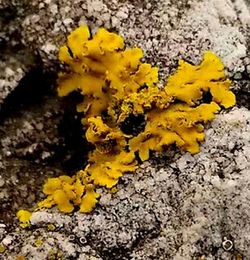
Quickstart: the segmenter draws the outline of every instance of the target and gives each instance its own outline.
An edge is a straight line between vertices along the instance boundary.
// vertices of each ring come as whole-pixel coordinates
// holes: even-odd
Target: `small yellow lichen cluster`
[[[138,153],[141,161],[148,160],[150,151],[162,152],[166,146],[173,144],[180,148],[193,154],[199,152],[199,143],[205,137],[203,124],[214,119],[215,114],[219,111],[221,106],[227,108],[235,104],[235,95],[229,90],[230,82],[226,77],[223,64],[217,56],[211,52],[206,52],[201,64],[194,66],[182,60],[179,63],[176,73],[171,76],[163,89],[155,85],[158,81],[158,68],[153,67],[149,64],[141,62],[143,55],[142,49],[137,48],[125,49],[123,38],[102,28],[91,38],[88,26],[81,26],[68,36],[67,44],[61,47],[59,51],[59,60],[65,64],[66,70],[59,74],[58,85],[58,96],[65,96],[74,91],[79,91],[84,97],[84,101],[77,106],[77,111],[85,113],[82,122],[86,132],[86,140],[96,146],[94,150],[89,152],[88,164],[86,168],[76,173],[73,177],[63,176],[56,178],[51,178],[45,183],[43,191],[48,197],[38,204],[38,208],[50,208],[56,204],[61,212],[72,212],[77,205],[81,212],[91,212],[97,202],[99,194],[94,191],[97,186],[114,187],[122,175],[127,172],[134,172],[138,164],[135,154]],[[138,116],[143,115],[145,119],[145,128],[137,135],[129,135],[124,133],[121,126],[131,115]],[[203,94],[209,92],[212,100],[208,103],[202,103]]]
[[[4,245],[0,244],[0,254],[2,254],[6,251],[6,247]]]
[[[41,208],[45,207],[50,208],[55,205],[57,205],[60,211],[66,213],[71,213],[74,209],[74,205],[80,207],[80,211],[85,213],[91,211],[96,203],[99,196],[94,190],[94,187],[90,180],[86,171],[80,171],[72,177],[66,176],[64,175],[57,178],[49,178],[45,184],[43,188],[43,192],[47,195],[46,199],[38,203],[38,207]]]
[[[30,212],[26,210],[19,210],[17,213],[17,217],[20,223],[20,226],[23,228],[29,227],[30,225],[31,212]]]

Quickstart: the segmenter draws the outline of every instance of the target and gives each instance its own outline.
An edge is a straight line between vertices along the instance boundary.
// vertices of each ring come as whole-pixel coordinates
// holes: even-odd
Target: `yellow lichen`
[[[105,124],[100,116],[96,117],[92,117],[88,119],[88,124],[89,126],[86,132],[86,137],[87,141],[95,145],[96,148],[99,152],[104,153],[108,153],[112,151],[114,151],[115,148],[119,149],[119,150],[125,147],[126,143],[124,134],[117,128],[112,128]],[[118,146],[119,144],[119,148],[115,147]]]
[[[0,254],[2,254],[6,251],[6,247],[4,245],[0,244]]]
[[[80,206],[80,212],[87,213],[91,212],[95,206],[100,195],[99,194],[95,192],[93,184],[90,184],[86,185],[86,190],[85,194],[82,198]]]
[[[194,105],[201,100],[203,93],[210,91],[214,101],[218,104],[226,108],[230,107],[236,103],[235,96],[229,89],[230,83],[231,83],[229,79],[227,79],[224,70],[224,66],[218,56],[208,50],[204,55],[203,60],[200,65],[192,65],[184,61],[183,60],[179,61],[179,66],[175,74],[169,77],[168,82],[165,88],[166,92],[171,96],[181,101],[185,102],[189,105]]]
[[[20,225],[22,228],[26,228],[30,226],[30,220],[32,213],[30,211],[24,210],[19,210],[16,215],[20,223]]]
[[[115,186],[123,175],[128,172],[134,172],[138,166],[137,153],[142,161],[149,160],[150,151],[163,152],[165,147],[174,144],[181,149],[193,154],[199,152],[200,142],[205,139],[204,127],[205,123],[212,120],[222,107],[228,108],[235,104],[235,95],[229,90],[230,82],[225,75],[223,62],[213,53],[208,51],[199,65],[193,65],[181,60],[175,73],[169,77],[167,84],[164,88],[157,87],[158,77],[158,68],[142,62],[143,52],[140,48],[125,49],[123,38],[102,28],[92,37],[87,26],[80,26],[68,36],[67,43],[59,49],[59,59],[65,66],[65,71],[58,74],[58,96],[65,96],[74,91],[78,91],[84,96],[83,101],[77,105],[77,111],[84,114],[82,121],[87,141],[93,145],[94,149],[89,152],[87,166],[71,177],[65,175],[55,178],[49,178],[42,189],[47,197],[38,204],[38,208],[50,208],[56,205],[61,212],[71,213],[77,205],[82,213],[91,213],[101,195],[96,192],[96,187],[107,187],[112,194],[117,190]],[[130,134],[123,132],[123,125],[128,123],[132,115],[136,117],[141,115],[145,119],[144,126],[139,133],[133,133],[133,126],[130,126]],[[210,102],[204,103],[202,98],[205,93],[210,93],[212,98]],[[25,219],[20,219],[28,223]]]
[[[150,64],[143,63],[139,62],[143,55],[142,49],[136,48],[123,50],[124,46],[124,41],[122,37],[116,34],[109,32],[103,28],[99,29],[92,39],[89,39],[89,34],[86,26],[82,26],[69,35],[67,45],[60,48],[59,55],[59,59],[70,67],[70,73],[63,73],[59,74],[58,85],[58,92],[59,96],[64,96],[75,90],[79,90],[85,97],[83,103],[79,104],[77,108],[78,112],[85,112],[85,119],[99,115],[108,108],[110,101],[110,97],[117,99],[122,99],[126,96],[137,91],[143,85],[151,86],[158,82],[158,68],[152,68]],[[73,52],[73,57],[69,54]]]
[[[43,243],[43,240],[41,239],[36,239],[35,242],[34,242],[36,247],[40,247]]]
[[[57,205],[60,211],[66,213],[71,213],[74,209],[74,205],[81,205],[82,201],[82,197],[85,196],[86,190],[86,185],[88,184],[88,180],[86,174],[79,174],[72,177],[66,176],[61,176],[57,178],[49,178],[45,184],[44,183],[43,192],[47,195],[46,199],[38,203],[38,208],[50,208],[55,205]]]
[[[220,110],[220,108],[216,103],[212,102],[209,104],[202,104],[196,107],[191,107],[186,104],[172,104],[167,110],[162,110],[156,109],[149,112],[147,116],[147,124],[144,131],[129,141],[130,149],[134,152],[139,151],[139,155],[142,161],[148,160],[150,150],[155,151],[162,152],[164,147],[174,144],[183,149],[193,154],[199,152],[199,142],[204,140],[205,137],[203,127],[201,123],[210,121],[214,118],[214,114]]]
[[[54,249],[50,249],[48,253],[49,254],[47,258],[49,260],[59,260],[63,258],[63,252],[60,250],[56,248],[52,248]]]
[[[56,226],[52,224],[48,224],[47,227],[48,230],[50,231],[54,231],[56,228]]]
[[[118,191],[119,190],[115,187],[113,187],[110,189],[110,193],[113,194],[117,193]]]
[[[25,260],[27,258],[25,256],[21,255],[20,256],[16,256],[16,260]]]
[[[119,179],[124,173],[129,172],[134,172],[137,167],[137,163],[135,159],[135,156],[133,152],[127,152],[123,151],[119,153],[115,154],[103,154],[97,151],[95,151],[89,155],[89,159],[90,163],[86,169],[89,174],[95,185],[106,186],[107,188],[111,188],[116,185]]]
[[[166,109],[174,99],[171,96],[167,94],[165,90],[157,87],[151,87],[149,88],[143,89],[139,92],[137,92],[133,93],[124,99],[121,106],[121,111],[119,115],[118,122],[123,122],[129,115],[134,114],[134,115],[145,114],[146,112],[157,108],[162,109]]]

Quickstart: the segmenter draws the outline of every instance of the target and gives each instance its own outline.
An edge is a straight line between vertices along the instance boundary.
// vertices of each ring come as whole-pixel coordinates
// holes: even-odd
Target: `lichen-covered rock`
[[[143,164],[136,174],[124,176],[123,183],[119,184],[120,191],[112,195],[106,194],[100,201],[101,207],[97,208],[91,215],[76,213],[70,216],[61,215],[56,212],[41,212],[33,213],[31,221],[37,231],[31,235],[26,230],[16,235],[24,241],[18,254],[25,255],[28,251],[31,258],[43,254],[42,259],[49,255],[53,244],[54,250],[61,250],[65,258],[74,257],[84,254],[95,256],[99,259],[154,259],[192,259],[204,256],[205,259],[227,259],[236,255],[250,256],[248,235],[250,227],[248,223],[249,214],[248,195],[249,184],[248,177],[250,165],[249,151],[250,147],[249,130],[250,113],[245,109],[234,108],[232,112],[221,114],[215,119],[207,133],[207,140],[202,147],[202,151],[194,156],[187,153],[179,155],[157,158]],[[222,242],[226,239],[232,241],[234,249],[227,251],[223,249]],[[40,238],[43,242],[42,248],[32,245],[32,241]],[[47,231],[49,223],[55,225],[55,231],[51,232]],[[8,247],[14,251],[15,241]]]
[[[0,139],[0,258],[13,260],[17,257],[31,259],[61,258],[66,259],[215,259],[250,258],[249,231],[249,149],[249,95],[250,91],[249,76],[250,61],[249,56],[249,0],[184,0],[180,1],[150,0],[141,1],[93,0],[58,1],[50,0],[12,1],[6,0],[0,3],[0,51],[1,55],[0,92],[1,112],[8,102],[8,113],[1,114]],[[146,162],[138,169],[136,174],[123,176],[118,186],[118,192],[113,194],[104,192],[100,200],[100,206],[90,215],[75,213],[63,215],[55,211],[33,213],[31,220],[34,229],[25,231],[19,229],[13,220],[16,210],[22,206],[31,207],[41,198],[41,185],[47,177],[55,177],[68,167],[61,166],[61,162],[70,161],[76,168],[82,165],[84,158],[79,140],[82,140],[82,132],[77,129],[81,122],[70,109],[64,115],[56,97],[51,94],[40,102],[35,99],[38,95],[37,91],[32,92],[32,98],[28,95],[30,91],[24,90],[25,94],[19,99],[6,99],[16,90],[21,77],[36,65],[48,69],[55,69],[58,49],[66,40],[68,33],[81,24],[88,24],[94,33],[101,26],[119,33],[125,38],[129,46],[137,46],[145,50],[146,61],[160,67],[160,75],[161,83],[177,66],[177,61],[182,58],[193,63],[199,63],[204,50],[211,50],[221,57],[231,79],[236,93],[238,107],[220,114],[206,131],[206,141],[201,148],[201,152],[193,156],[185,153],[174,155],[171,151],[162,158],[156,156],[150,162]],[[36,101],[26,106],[27,97]],[[35,87],[40,80],[33,80],[31,85]],[[67,128],[75,129],[73,135]]]
[[[150,94],[154,94],[158,80],[158,68],[142,62],[143,52],[140,48],[125,49],[124,38],[101,27],[91,38],[88,26],[84,25],[74,30],[67,38],[67,43],[59,49],[59,59],[66,67],[64,72],[58,74],[58,96],[66,96],[75,91],[79,91],[83,98],[81,105],[83,114],[82,124],[86,131],[86,140],[95,146],[95,150],[89,153],[88,164],[83,170],[71,177],[62,176],[50,179],[45,183],[43,191],[48,197],[43,201],[39,203],[39,207],[50,208],[57,205],[60,211],[67,213],[73,212],[75,206],[80,206],[80,212],[90,212],[86,209],[92,210],[100,195],[94,191],[97,185],[112,188],[124,174],[135,170],[137,164],[136,155],[137,151],[141,161],[149,160],[150,151],[164,152],[164,147],[174,145],[193,154],[200,152],[199,143],[205,139],[203,123],[212,121],[222,106],[226,108],[234,106],[236,101],[235,95],[229,89],[231,82],[225,75],[224,66],[218,57],[213,52],[206,52],[202,62],[196,66],[181,60],[176,72],[169,78],[165,88],[156,92],[156,96]],[[142,110],[139,115],[145,117],[145,129],[136,136],[125,134],[119,126],[131,116],[137,114],[139,105]],[[211,99],[204,104],[203,96],[211,94]],[[130,107],[131,115],[123,112],[126,106]],[[151,98],[145,99],[143,94]],[[141,104],[148,101],[143,107]],[[16,214],[19,216],[23,210]],[[124,115],[123,121],[119,122]],[[165,96],[165,101],[161,102]]]

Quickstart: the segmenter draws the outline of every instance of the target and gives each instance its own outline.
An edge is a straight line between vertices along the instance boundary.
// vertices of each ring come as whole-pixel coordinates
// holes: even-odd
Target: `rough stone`
[[[1,54],[0,71],[0,245],[6,247],[0,259],[14,259],[19,256],[28,259],[133,259],[173,259],[177,260],[206,259],[250,259],[249,221],[250,215],[249,191],[250,187],[250,115],[249,108],[250,86],[249,67],[250,5],[248,0],[183,0],[179,1],[165,0],[124,1],[107,0],[41,0],[17,1],[5,0],[0,3],[0,50]],[[64,101],[59,100],[53,90],[55,83],[55,73],[58,68],[57,55],[58,47],[65,42],[68,32],[86,22],[94,33],[100,25],[125,36],[127,46],[141,46],[145,52],[145,60],[160,67],[161,84],[165,84],[167,76],[174,71],[180,58],[196,63],[200,61],[204,51],[210,49],[221,57],[233,82],[232,87],[237,96],[237,106],[231,110],[220,113],[206,130],[206,141],[202,144],[200,153],[194,156],[170,149],[165,155],[154,154],[151,160],[141,165],[136,174],[125,175],[118,185],[118,192],[112,195],[105,192],[93,214],[84,215],[77,212],[65,216],[55,209],[35,212],[31,218],[32,230],[21,230],[15,218],[15,213],[20,207],[32,208],[41,197],[42,184],[47,177],[66,173],[70,174],[85,165],[84,142],[79,118],[73,109],[77,96]]]

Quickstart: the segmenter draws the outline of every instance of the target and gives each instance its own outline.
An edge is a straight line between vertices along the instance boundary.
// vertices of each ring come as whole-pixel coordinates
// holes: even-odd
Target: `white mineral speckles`
[[[13,237],[9,235],[8,235],[2,240],[2,244],[6,246],[9,246],[13,241]]]
[[[237,157],[238,158],[235,158],[237,165],[237,167],[241,170],[245,169],[248,164],[248,168],[249,167],[249,163],[250,163],[245,154],[240,152]]]
[[[7,67],[6,69],[5,67],[5,73],[7,77],[13,76],[15,73],[12,69]]]
[[[120,19],[126,19],[128,17],[128,13],[126,9],[124,10],[118,11],[116,14],[116,16]]]
[[[78,256],[78,260],[102,260],[102,258],[97,257],[99,258],[93,256],[89,256],[88,254],[81,253],[83,254],[81,254]],[[86,251],[87,253],[87,250]]]
[[[5,80],[1,79],[0,80],[0,89],[2,89],[3,88],[5,84]]]
[[[106,194],[100,198],[100,204],[102,205],[106,205],[110,204],[110,202],[112,198],[111,199],[111,194]]]
[[[229,181],[225,181],[221,184],[223,184],[223,187],[224,189],[229,191],[230,193],[230,190],[235,189],[237,189],[238,183],[238,181],[236,180],[227,180]]]
[[[65,18],[67,19],[63,20],[63,24],[66,26],[67,26],[71,24],[73,24],[73,20],[70,18]]]
[[[33,15],[29,16],[30,23],[32,23],[33,24],[38,22],[39,20],[40,22],[41,17],[38,15]]]
[[[245,6],[247,8],[242,8],[242,0],[236,0],[234,3],[236,11],[237,10],[240,20],[243,24],[243,25],[248,26],[249,26],[250,22],[250,19],[248,6]],[[247,5],[247,3],[245,4]]]
[[[49,54],[50,53],[53,51],[57,52],[57,48],[54,44],[48,43],[44,44],[46,45],[41,46],[41,50],[42,50]]]
[[[115,27],[119,25],[120,24],[120,20],[116,17],[112,17],[111,20],[112,18],[112,25]]]
[[[45,4],[43,3],[39,3],[39,6],[38,4],[39,9],[43,9],[45,6]]]
[[[87,3],[89,13],[100,12],[103,10],[104,5],[102,1],[98,0],[94,0],[90,1],[88,0]]]
[[[50,10],[53,15],[56,15],[58,12],[58,6],[56,4],[52,4],[54,5],[51,5]]]
[[[0,62],[0,104],[3,103],[4,99],[12,92],[17,85],[20,80],[24,75],[24,70],[20,67],[24,67],[23,66],[19,61],[13,58],[8,61],[9,68],[5,66],[6,64]],[[16,61],[16,65],[15,63]]]
[[[5,183],[5,181],[1,176],[0,178],[0,187],[3,187]]]
[[[247,65],[246,69],[248,74],[250,75],[250,64],[248,65]]]
[[[43,223],[49,224],[53,224],[57,226],[61,226],[69,224],[71,222],[71,218],[68,216],[59,214],[39,211],[40,212],[34,212],[31,217],[30,222],[31,220],[32,225],[39,225]]]
[[[62,21],[59,21],[54,24],[53,33],[59,32],[60,30],[61,24],[62,26]]]
[[[0,223],[0,229],[5,229],[6,227],[6,225],[2,223]]]
[[[39,122],[41,123],[37,123],[36,126],[36,127],[38,130],[42,130],[44,126],[43,123]]]

